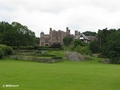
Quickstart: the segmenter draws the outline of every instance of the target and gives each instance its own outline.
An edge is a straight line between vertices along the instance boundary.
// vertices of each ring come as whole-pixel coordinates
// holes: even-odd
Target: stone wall
[[[51,63],[60,62],[64,61],[61,59],[57,59],[43,58],[33,57],[29,57],[18,55],[11,55],[13,56],[9,56],[9,58],[17,60],[23,60],[34,61],[46,63]]]

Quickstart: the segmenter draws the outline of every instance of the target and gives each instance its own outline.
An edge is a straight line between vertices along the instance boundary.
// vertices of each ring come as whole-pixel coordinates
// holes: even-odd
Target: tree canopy
[[[120,31],[117,31],[111,34],[107,37],[106,45],[105,54],[109,59],[110,57],[111,63],[117,63],[118,63],[118,62],[120,59]]]
[[[102,30],[98,30],[98,34],[97,35],[100,48],[100,51],[101,55],[105,57],[110,59],[111,63],[118,63],[118,62],[120,59],[120,30],[118,29],[119,30],[113,29],[109,29],[109,30],[106,28]]]
[[[87,36],[96,36],[96,32],[86,31],[82,33],[85,34]]]
[[[100,48],[99,45],[98,41],[95,40],[91,42],[90,43],[89,47],[92,52],[94,53],[98,53]]]
[[[70,46],[71,41],[72,43],[73,38],[69,36],[67,36],[63,38],[63,41],[64,45],[68,46],[69,44]]]
[[[23,26],[23,25],[17,22],[13,22],[10,24],[7,22],[2,22],[4,21],[0,22],[0,43],[5,44],[11,46],[17,46],[18,47],[24,45],[33,45],[35,42],[35,33],[28,29],[27,26]]]

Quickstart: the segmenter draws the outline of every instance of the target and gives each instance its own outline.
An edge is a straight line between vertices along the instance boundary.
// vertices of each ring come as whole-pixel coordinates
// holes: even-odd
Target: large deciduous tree
[[[10,24],[6,22],[1,22],[0,25],[0,39],[1,37],[0,42],[1,43],[12,46],[17,46],[19,49],[19,46],[26,45],[33,45],[35,42],[35,33],[30,30],[25,26],[24,26],[17,22],[12,22],[12,24]]]
[[[64,45],[68,46],[69,44],[70,46],[71,41],[72,43],[73,38],[69,36],[67,36],[63,38],[63,41]]]
[[[110,57],[111,63],[118,63],[120,59],[120,31],[117,31],[111,34],[107,37],[106,49],[104,54],[105,54],[109,59]]]
[[[96,36],[96,32],[86,31],[82,33],[85,34],[87,36]]]
[[[98,41],[95,40],[95,41],[90,42],[90,43],[89,47],[92,52],[94,53],[98,53],[100,49]]]

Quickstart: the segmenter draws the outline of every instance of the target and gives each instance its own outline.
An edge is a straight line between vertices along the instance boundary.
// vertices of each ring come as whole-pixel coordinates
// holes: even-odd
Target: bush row
[[[53,59],[62,59],[62,57],[55,56],[53,57],[51,58]]]
[[[74,50],[79,53],[89,55],[91,55],[92,52],[89,48],[89,46],[82,46],[78,45]]]
[[[19,48],[16,46],[11,46],[14,50],[18,50],[16,49],[23,50],[34,50],[34,46],[20,46]]]
[[[64,50],[61,48],[53,48],[49,46],[21,46],[20,45],[19,50],[40,50],[38,51],[43,50],[53,51]],[[17,47],[17,46],[10,46],[15,50],[19,49]]]
[[[57,59],[47,58],[43,58],[33,57],[29,57],[21,56],[17,55],[19,56],[10,56],[9,58],[17,60],[25,60],[36,61],[46,63],[51,63],[64,61],[61,59]]]
[[[4,45],[0,45],[0,58],[1,60],[4,56],[11,55],[13,53],[13,49],[11,47]]]
[[[54,57],[56,55],[44,54],[38,54],[40,55],[35,55],[38,56],[49,57]]]

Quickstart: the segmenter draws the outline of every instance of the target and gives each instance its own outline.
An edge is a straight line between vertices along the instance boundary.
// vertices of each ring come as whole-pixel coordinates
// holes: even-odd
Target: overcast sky
[[[97,32],[99,28],[100,29],[103,29],[107,27],[108,29],[113,28],[117,29],[120,28],[120,0],[0,0],[0,21],[5,21],[10,23],[14,21],[21,23],[23,25],[27,26],[30,30],[34,31],[37,37],[39,37],[40,32],[44,31],[47,35],[49,33],[49,29],[50,27],[54,29],[59,30],[59,29],[65,31],[67,26],[68,27],[69,27],[71,31],[71,33],[74,33],[74,30],[79,30],[80,32],[89,31],[93,31]]]

